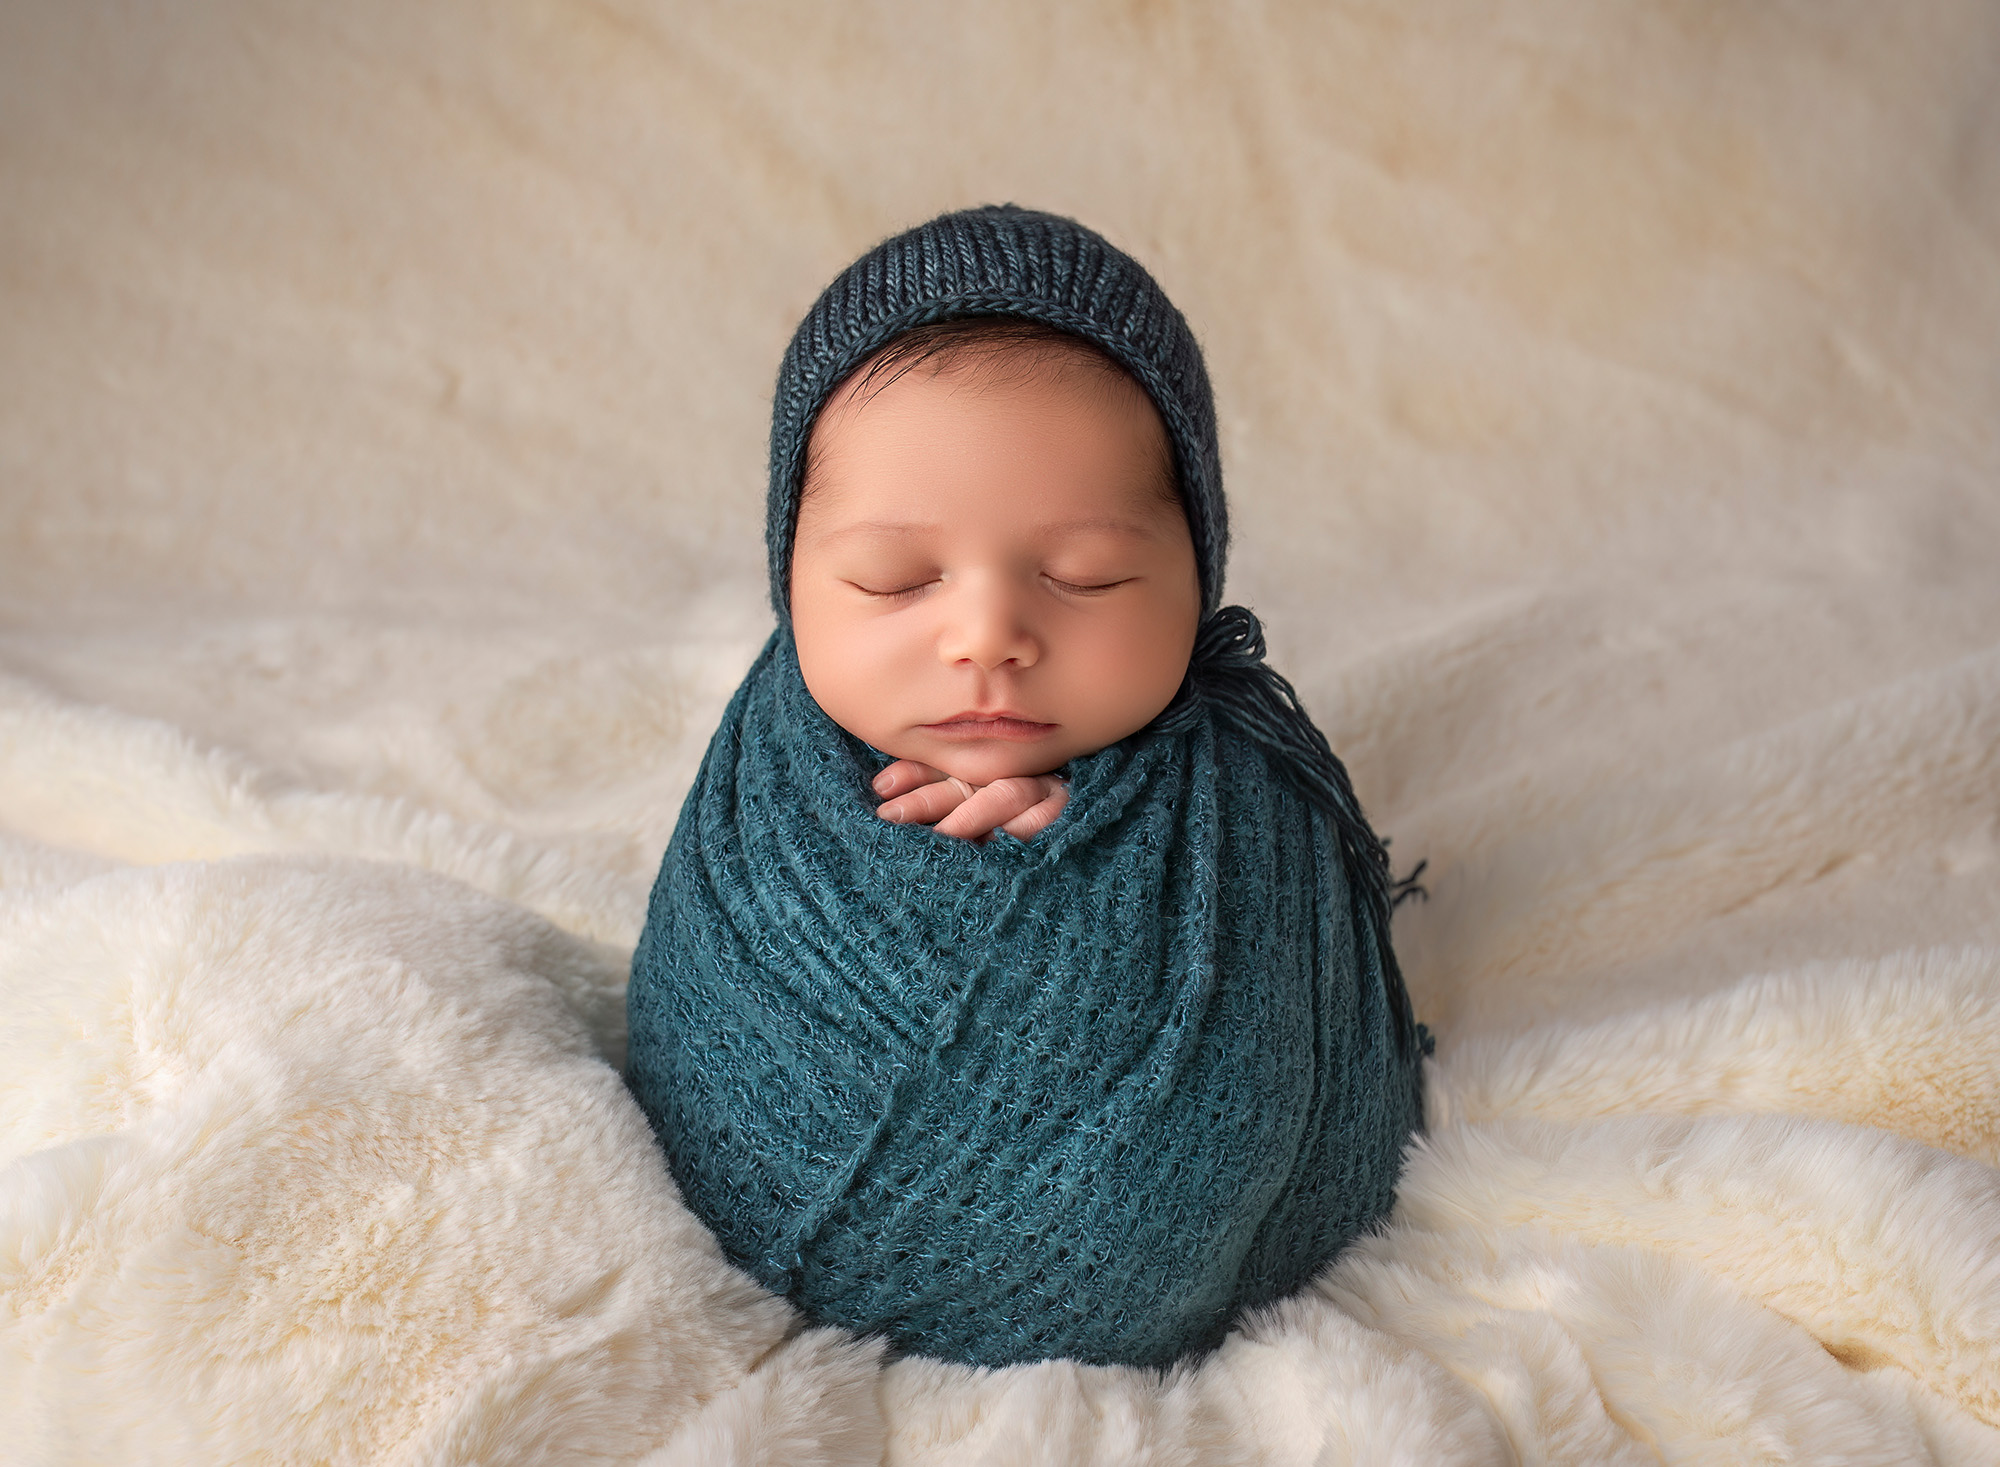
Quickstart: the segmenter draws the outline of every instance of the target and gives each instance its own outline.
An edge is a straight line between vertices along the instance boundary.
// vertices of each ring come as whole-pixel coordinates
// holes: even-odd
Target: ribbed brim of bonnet
[[[808,442],[817,415],[839,384],[874,353],[911,328],[963,317],[1010,317],[1038,321],[1090,341],[1124,365],[1150,395],[1172,442],[1178,483],[1195,546],[1205,614],[1220,605],[1228,536],[1212,391],[1199,346],[1185,320],[1143,266],[1090,229],[1067,218],[1004,204],[946,214],[875,246],[828,286],[799,326],[784,356],[776,386],[771,437],[767,535],[772,601],[781,623],[788,621],[789,568]]]

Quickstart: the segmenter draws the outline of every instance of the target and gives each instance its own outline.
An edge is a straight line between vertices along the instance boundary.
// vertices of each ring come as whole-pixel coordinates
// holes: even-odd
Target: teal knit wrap
[[[1218,1343],[1237,1311],[1293,1292],[1391,1204],[1401,1150],[1420,1117],[1419,1083],[1386,988],[1381,937],[1358,915],[1329,823],[1277,776],[1260,744],[1193,704],[1176,732],[1145,732],[1071,764],[1069,809],[1035,841],[976,845],[878,819],[867,781],[887,762],[828,721],[806,691],[787,635],[768,644],[722,719],[664,860],[632,974],[630,1086],[653,1121],[685,1200],[736,1263],[820,1321],[887,1336],[903,1349],[991,1367],[1056,1356],[1156,1367]]]
[[[1216,1344],[1238,1311],[1294,1290],[1391,1205],[1402,1149],[1420,1122],[1424,1048],[1389,941],[1389,865],[1340,764],[1284,679],[1267,667],[1257,618],[1220,602],[1228,529],[1209,380],[1188,325],[1141,266],[1074,221],[1008,207],[950,214],[880,245],[833,282],[801,325],[782,364],[774,407],[767,540],[778,629],[725,712],[665,855],[632,971],[629,1083],[660,1138],[685,1199],[734,1261],[816,1319],[886,1336],[905,1349],[986,1366],[1063,1357],[1159,1366]],[[1200,573],[1204,616],[1180,695],[1148,729],[1069,765],[1069,806],[1035,841],[972,844],[878,819],[869,781],[888,760],[831,723],[803,685],[791,636],[787,587],[801,476],[813,419],[842,380],[903,330],[982,314],[1036,319],[1090,340],[1132,371],[1166,423]]]

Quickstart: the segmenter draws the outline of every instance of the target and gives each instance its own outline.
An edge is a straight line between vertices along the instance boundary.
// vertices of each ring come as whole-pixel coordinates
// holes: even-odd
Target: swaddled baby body
[[[787,351],[774,412],[769,542],[778,629],[724,715],[663,863],[632,977],[630,1078],[687,1200],[735,1261],[819,1320],[888,1336],[898,1347],[988,1366],[1051,1357],[1160,1366],[1216,1344],[1239,1311],[1294,1290],[1390,1206],[1402,1147],[1419,1122],[1422,1047],[1389,943],[1387,862],[1326,743],[1263,658],[1255,618],[1219,603],[1226,528],[1211,396],[1192,334],[1143,269],[1074,222],[1009,208],[946,216],[876,248],[828,288]]]

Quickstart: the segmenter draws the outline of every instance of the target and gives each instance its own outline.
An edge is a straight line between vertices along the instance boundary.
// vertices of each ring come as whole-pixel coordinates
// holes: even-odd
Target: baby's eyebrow
[[[1118,517],[1087,517],[1055,522],[1039,527],[1044,532],[1052,536],[1092,532],[1116,533],[1136,537],[1150,537],[1157,533],[1156,528],[1140,521]]]
[[[857,522],[818,532],[813,539],[830,540],[861,534],[875,534],[879,535],[933,533],[941,531],[944,526],[932,522],[870,520]]]

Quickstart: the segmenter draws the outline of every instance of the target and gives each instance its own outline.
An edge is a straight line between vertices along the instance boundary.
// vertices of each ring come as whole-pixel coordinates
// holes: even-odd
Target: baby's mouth
[[[1005,711],[995,712],[970,711],[957,714],[949,719],[921,726],[925,732],[950,741],[970,741],[1000,740],[1026,742],[1041,739],[1056,731],[1059,725],[1029,720]]]

